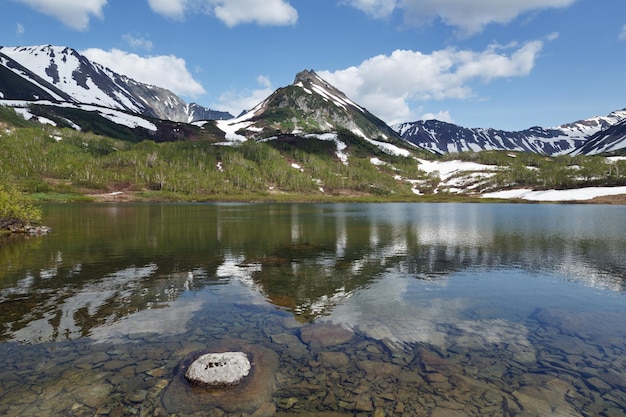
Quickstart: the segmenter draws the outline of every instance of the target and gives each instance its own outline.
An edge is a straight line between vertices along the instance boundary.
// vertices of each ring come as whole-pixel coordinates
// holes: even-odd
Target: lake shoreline
[[[346,193],[324,196],[313,196],[279,193],[252,195],[218,196],[208,195],[203,198],[196,196],[185,198],[180,195],[165,195],[158,192],[130,191],[119,191],[108,193],[87,193],[79,195],[52,196],[43,194],[36,198],[44,202],[126,203],[139,202],[164,202],[175,203],[198,202],[210,203],[227,202],[274,203],[403,203],[411,202],[418,203],[510,203],[539,204],[543,203],[556,204],[591,204],[626,205],[626,194],[621,194],[598,196],[590,199],[542,201],[517,198],[487,198],[478,196],[434,194],[411,197],[379,197],[366,194],[358,195],[351,193]]]

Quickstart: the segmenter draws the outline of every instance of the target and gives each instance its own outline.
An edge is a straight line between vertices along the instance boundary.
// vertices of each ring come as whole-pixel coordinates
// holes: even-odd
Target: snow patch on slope
[[[590,200],[597,197],[619,195],[626,194],[626,187],[623,186],[619,187],[589,187],[577,189],[561,190],[545,190],[537,191],[529,189],[520,189],[500,191],[483,194],[481,198],[514,199],[522,199],[530,201],[581,201]]]

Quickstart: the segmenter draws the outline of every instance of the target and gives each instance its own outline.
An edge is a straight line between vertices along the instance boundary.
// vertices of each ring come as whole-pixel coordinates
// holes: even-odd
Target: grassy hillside
[[[118,191],[138,193],[141,198],[167,200],[266,199],[308,199],[312,200],[346,196],[410,198],[413,194],[410,183],[393,179],[398,174],[412,178],[424,177],[412,160],[386,155],[374,147],[364,150],[369,145],[345,132],[342,138],[348,145],[347,152],[353,154],[347,166],[333,152],[334,143],[310,138],[299,146],[285,146],[285,141],[266,142],[247,141],[240,146],[216,145],[214,140],[184,140],[169,142],[146,140],[138,143],[74,130],[21,122],[17,128],[12,110],[2,109],[0,115],[4,126],[0,131],[0,179],[31,195],[74,199],[87,194],[100,194]],[[370,164],[370,157],[374,154],[392,164],[398,164],[398,171]]]
[[[386,155],[376,147],[346,131],[339,132],[339,139],[348,146],[344,151],[350,155],[348,164],[344,164],[337,156],[335,142],[284,135],[273,141],[263,142],[248,141],[238,146],[217,145],[217,133],[210,131],[179,138],[166,137],[161,140],[143,140],[109,137],[87,132],[26,122],[11,110],[0,107],[0,181],[40,200],[72,201],[90,199],[90,195],[124,192],[120,199],[195,201],[229,200],[326,201],[358,200],[363,201],[423,201],[459,199],[464,197],[440,190],[440,194],[432,194],[441,185],[437,174],[420,171],[415,158]],[[548,158],[539,155],[498,152],[481,152],[450,155],[446,157],[500,166],[498,172],[473,190],[484,191],[520,186],[538,188],[566,188],[590,185],[626,185],[626,162],[609,163],[602,157],[570,157]],[[422,195],[416,196],[413,189],[417,185]]]

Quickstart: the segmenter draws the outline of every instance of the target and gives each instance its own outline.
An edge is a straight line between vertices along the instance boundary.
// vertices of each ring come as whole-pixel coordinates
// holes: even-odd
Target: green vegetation
[[[18,201],[16,194],[27,195],[30,202],[71,201],[91,201],[104,198],[123,200],[198,201],[436,201],[468,200],[467,196],[446,192],[437,174],[427,174],[419,169],[414,157],[391,156],[346,130],[338,131],[338,139],[348,146],[343,152],[350,155],[347,164],[338,157],[335,141],[280,135],[270,142],[249,140],[237,146],[216,145],[218,137],[210,125],[207,132],[193,133],[193,137],[166,137],[149,140],[125,140],[67,128],[43,126],[25,121],[12,110],[0,107],[0,184],[12,184],[2,189],[13,196],[8,201]],[[580,156],[551,158],[535,154],[487,151],[445,155],[444,159],[459,159],[500,167],[495,173],[476,180],[475,192],[516,187],[543,188],[568,188],[597,185],[626,185],[626,161],[607,162],[606,158]],[[414,153],[417,158],[435,158],[424,153]],[[417,185],[422,195],[417,197],[412,190]],[[377,157],[379,162],[372,164],[371,157]]]
[[[345,151],[350,154],[350,163],[346,165],[337,157],[335,142],[315,139],[291,137],[296,145],[281,140],[265,142],[248,141],[238,146],[220,146],[209,140],[160,142],[146,140],[138,143],[62,128],[35,126],[0,131],[0,181],[13,184],[18,190],[43,201],[58,199],[62,201],[76,201],[89,194],[104,194],[119,191],[133,194],[133,198],[186,201],[231,200],[293,200],[320,201],[335,198],[359,197],[365,199],[392,196],[399,199],[414,198],[410,184],[393,178],[398,172],[386,166],[380,167],[370,164],[370,156],[375,155],[389,164],[395,164],[415,178],[424,177],[412,159],[389,156],[348,132],[342,132],[339,138],[349,145]]]
[[[0,232],[15,229],[20,229],[25,226],[40,223],[42,214],[40,209],[34,206],[29,202],[13,187],[5,186],[0,184]]]
[[[536,189],[566,189],[595,186],[621,186],[626,185],[626,160],[621,160],[612,162],[601,156],[565,156],[549,157],[532,153],[493,151],[484,151],[445,155],[443,159],[456,159],[490,165],[496,165],[500,167],[499,171],[483,185],[487,188],[501,188],[524,187]]]

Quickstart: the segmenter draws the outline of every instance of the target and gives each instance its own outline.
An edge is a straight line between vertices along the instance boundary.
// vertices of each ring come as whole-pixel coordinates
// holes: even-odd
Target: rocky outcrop
[[[51,232],[51,228],[47,226],[37,225],[32,225],[21,221],[13,220],[7,221],[0,221],[0,232],[4,232],[12,234],[23,234],[31,236],[36,236],[43,235],[47,234]]]

